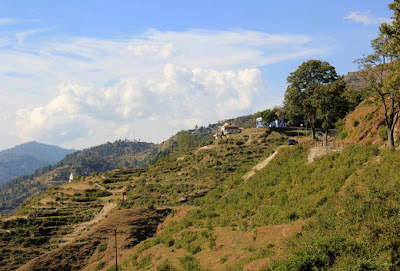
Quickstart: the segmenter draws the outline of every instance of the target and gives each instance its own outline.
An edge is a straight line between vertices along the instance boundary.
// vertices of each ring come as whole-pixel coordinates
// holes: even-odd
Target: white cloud
[[[344,17],[345,19],[355,21],[353,22],[361,23],[365,25],[372,24],[380,24],[386,22],[390,22],[390,19],[388,18],[378,17],[370,13],[370,11],[363,12],[359,11],[353,11],[348,14],[348,15]]]
[[[77,148],[101,143],[123,137],[132,139],[135,132],[137,138],[159,142],[179,130],[206,124],[232,116],[254,112],[257,99],[262,100],[264,104],[268,103],[266,85],[259,67],[287,60],[309,57],[320,57],[327,53],[325,48],[310,44],[311,38],[303,35],[277,34],[240,30],[222,31],[191,30],[179,32],[152,30],[130,39],[111,40],[80,37],[76,38],[59,37],[42,41],[31,39],[29,43],[23,42],[26,35],[38,33],[33,31],[21,32],[15,48],[8,47],[0,51],[0,74],[4,95],[14,93],[9,100],[2,103],[19,104],[18,95],[25,98],[28,93],[35,99],[24,98],[24,104],[16,108],[15,127],[5,132],[23,140],[35,140]]]
[[[182,129],[188,126],[190,127],[214,118],[222,118],[233,113],[242,112],[251,109],[254,96],[258,91],[265,90],[261,72],[257,69],[246,69],[236,72],[231,70],[225,71],[219,71],[199,68],[193,69],[178,67],[172,64],[167,64],[158,76],[124,78],[110,86],[98,89],[93,86],[87,86],[75,84],[68,84],[60,86],[57,94],[47,105],[34,108],[30,110],[22,109],[17,111],[17,126],[22,138],[26,140],[31,140],[35,138],[47,138],[50,131],[57,131],[56,134],[65,138],[67,134],[70,140],[78,139],[83,133],[74,133],[75,130],[81,129],[80,125],[89,119],[122,122],[121,126],[115,131],[118,136],[131,132],[124,123],[131,123],[148,120],[150,124],[171,130]]]
[[[20,32],[16,34],[17,42],[18,45],[21,46],[24,44],[26,38],[29,36],[39,33],[43,31],[42,29],[33,29],[31,30]]]
[[[141,44],[129,45],[126,49],[130,54],[131,52],[134,56],[138,56],[155,57],[164,58],[171,57],[173,54],[175,50],[174,45],[170,43],[166,43],[168,44]]]

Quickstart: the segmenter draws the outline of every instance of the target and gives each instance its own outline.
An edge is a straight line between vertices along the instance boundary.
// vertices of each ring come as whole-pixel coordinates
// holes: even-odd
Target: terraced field
[[[266,157],[270,156],[276,146],[282,144],[287,136],[263,129],[258,130],[248,129],[243,133],[214,143],[214,147],[173,153],[160,159],[152,166],[144,168],[122,169],[92,175],[87,177],[79,176],[71,183],[49,189],[39,197],[30,198],[18,209],[17,214],[26,217],[5,221],[0,224],[0,248],[3,252],[0,264],[9,270],[13,270],[41,254],[43,259],[51,251],[61,246],[73,247],[79,239],[87,235],[88,230],[97,224],[101,225],[102,221],[111,215],[125,209],[136,210],[143,208],[149,211],[149,218],[152,210],[162,209],[169,210],[182,206],[189,205],[206,194],[212,189],[228,180],[229,186],[233,187],[239,184],[241,176]],[[116,206],[100,219],[96,220],[104,206]],[[110,241],[114,237],[110,234],[106,234],[104,238]],[[86,257],[90,258],[95,251],[91,251]],[[132,230],[136,227],[131,225]],[[81,225],[91,225],[86,227]]]

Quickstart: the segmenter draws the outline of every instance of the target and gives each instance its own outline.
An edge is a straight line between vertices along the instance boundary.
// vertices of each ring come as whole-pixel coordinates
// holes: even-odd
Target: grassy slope
[[[383,106],[380,101],[379,101],[371,97],[360,103],[360,104],[355,110],[346,116],[343,130],[339,137],[344,143],[351,144],[371,144],[385,146],[387,143],[387,135],[384,117],[384,111]],[[395,141],[399,142],[400,138],[400,134],[397,126],[394,133]]]
[[[11,270],[38,255],[44,254],[43,260],[50,251],[50,255],[57,252],[57,247],[65,241],[65,235],[73,233],[75,224],[90,220],[99,212],[102,207],[110,202],[116,202],[122,211],[128,208],[133,211],[142,208],[153,210],[157,208],[168,208],[191,204],[193,200],[228,179],[237,172],[245,172],[261,159],[271,153],[272,147],[282,143],[285,137],[278,134],[270,137],[263,131],[253,133],[250,129],[248,132],[202,150],[174,153],[158,160],[155,165],[140,169],[115,170],[104,174],[96,174],[86,177],[77,177],[73,183],[52,188],[40,196],[31,198],[25,202],[17,212],[21,216],[31,216],[1,223],[0,241],[2,252],[1,264]],[[89,251],[86,260],[90,262],[94,252],[93,246],[96,242],[90,242],[86,239],[85,247],[74,243],[70,244],[71,250],[80,253],[79,246],[85,251]],[[141,231],[136,229],[140,223],[128,226],[128,231],[135,232],[128,236],[141,237]],[[121,241],[123,248],[127,249],[131,247],[129,237]],[[181,203],[176,199],[185,196],[189,199],[187,203]],[[31,243],[35,237],[43,237],[39,243]],[[107,240],[112,240],[111,228],[109,233],[105,234]],[[39,264],[42,260],[34,260]],[[147,222],[145,218],[141,223]],[[69,257],[64,255],[59,258]]]
[[[283,149],[273,161],[262,171],[244,184],[239,185],[229,192],[226,184],[218,187],[196,203],[200,208],[178,223],[171,223],[156,238],[149,240],[132,256],[135,260],[131,266],[127,265],[124,270],[140,270],[138,262],[151,253],[153,261],[157,259],[159,249],[168,249],[168,262],[176,268],[186,270],[182,261],[184,257],[173,252],[183,248],[193,264],[205,269],[220,270],[241,270],[246,267],[252,270],[261,270],[268,267],[295,270],[311,270],[312,267],[323,268],[335,264],[335,259],[330,263],[319,264],[312,249],[304,256],[302,249],[312,245],[318,246],[320,238],[330,240],[335,233],[328,231],[315,233],[314,229],[326,225],[325,219],[332,218],[332,213],[338,212],[337,205],[338,195],[349,196],[341,191],[348,180],[362,173],[358,170],[374,159],[378,151],[375,147],[348,147],[341,153],[332,154],[316,160],[313,164],[308,164],[306,158],[308,151],[300,147]],[[339,228],[345,231],[352,225],[348,223],[342,223]],[[326,255],[321,252],[321,258],[330,258],[329,251]],[[167,259],[162,256],[156,262],[161,263]],[[279,264],[274,264],[286,258],[290,258]],[[246,242],[239,241],[249,235]],[[231,247],[230,252],[226,251],[225,247]],[[340,225],[332,225],[331,229]],[[265,233],[273,231],[273,235]],[[232,240],[226,239],[227,234]],[[354,255],[355,259],[360,255]],[[341,221],[339,216],[337,222]],[[215,261],[215,257],[220,257]]]
[[[193,152],[176,154],[160,159],[154,166],[140,170],[118,170],[96,176],[78,179],[76,183],[51,190],[37,199],[32,199],[20,210],[20,214],[56,209],[66,211],[66,203],[89,198],[86,193],[99,193],[88,189],[105,190],[113,194],[105,197],[95,197],[93,203],[103,204],[116,201],[121,208],[84,234],[66,250],[55,250],[34,261],[38,268],[61,267],[67,263],[47,259],[64,258],[71,259],[73,253],[84,253],[81,265],[77,264],[73,270],[112,270],[113,258],[113,228],[120,227],[118,243],[121,270],[313,270],[398,270],[400,261],[400,230],[398,219],[400,207],[399,180],[400,153],[371,146],[349,146],[342,151],[318,158],[312,163],[307,162],[308,149],[301,146],[281,148],[273,161],[245,183],[240,179],[256,162],[271,154],[271,147],[283,142],[280,135],[267,137],[263,134],[252,134],[249,129],[247,134],[236,136],[213,147]],[[12,239],[15,251],[5,253],[5,257],[11,257],[13,266],[20,265],[22,260],[16,256],[16,251],[26,251],[26,255],[32,258],[32,246],[25,244],[31,240],[32,231],[37,230],[32,222],[43,218],[28,219],[24,222],[30,232],[22,237]],[[164,220],[169,208],[173,210],[159,229],[156,237],[148,238],[155,229],[144,233],[140,225],[150,224],[155,225]],[[18,233],[23,236],[24,230],[16,227],[4,227],[3,237]],[[83,214],[97,211],[89,208],[75,213],[73,217],[83,216],[81,220],[91,219]],[[55,246],[57,238],[37,248],[36,254],[44,253],[49,243]],[[179,203],[176,199],[183,196],[189,196],[189,202]],[[72,231],[72,223],[67,223],[60,231]],[[143,212],[137,220],[127,221],[130,216],[138,217],[136,212]],[[152,214],[156,209],[164,213],[164,218]],[[213,189],[203,197],[197,197],[208,189]],[[25,243],[23,249],[18,241],[22,239]]]

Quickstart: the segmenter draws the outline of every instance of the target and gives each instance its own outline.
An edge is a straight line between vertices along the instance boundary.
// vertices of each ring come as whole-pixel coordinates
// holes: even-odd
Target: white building
[[[271,128],[287,128],[287,124],[284,119],[283,117],[279,117],[279,118],[270,123],[269,126]]]
[[[267,126],[263,124],[263,122],[262,117],[258,117],[260,118],[256,118],[256,127],[259,128],[264,128]]]
[[[73,179],[74,177],[72,172],[69,177],[69,181],[70,183]]]
[[[225,123],[221,128],[221,134],[224,135],[232,134],[241,133],[241,129],[235,124]]]

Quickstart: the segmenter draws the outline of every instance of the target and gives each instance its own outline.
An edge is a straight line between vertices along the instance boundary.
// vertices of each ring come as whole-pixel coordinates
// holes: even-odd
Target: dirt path
[[[94,185],[103,190],[106,190],[106,188],[101,185],[97,183],[94,184]]]
[[[10,216],[6,217],[2,218],[1,217],[0,222],[11,221],[9,220],[21,219],[19,218],[23,219],[27,219],[29,217],[27,216]]]
[[[343,150],[343,148],[333,148],[327,147],[329,148],[323,147],[314,147],[312,148],[311,148],[307,158],[308,162],[309,163],[310,163],[314,162],[315,158],[328,154],[336,152],[339,152]]]
[[[106,203],[103,207],[101,211],[91,220],[74,226],[74,230],[73,232],[69,234],[64,236],[62,240],[64,243],[60,246],[63,246],[71,243],[80,235],[89,229],[93,225],[106,217],[110,211],[116,207],[116,203],[112,202],[110,203]]]
[[[205,150],[212,149],[216,147],[216,145],[212,144],[213,145],[208,145],[201,147],[194,151],[194,154],[198,154],[200,151]]]
[[[255,166],[249,171],[244,175],[243,174],[242,178],[245,182],[255,175],[256,173],[260,171],[270,163],[275,157],[278,153],[281,148],[286,147],[287,146],[280,146],[274,151],[275,152]]]

